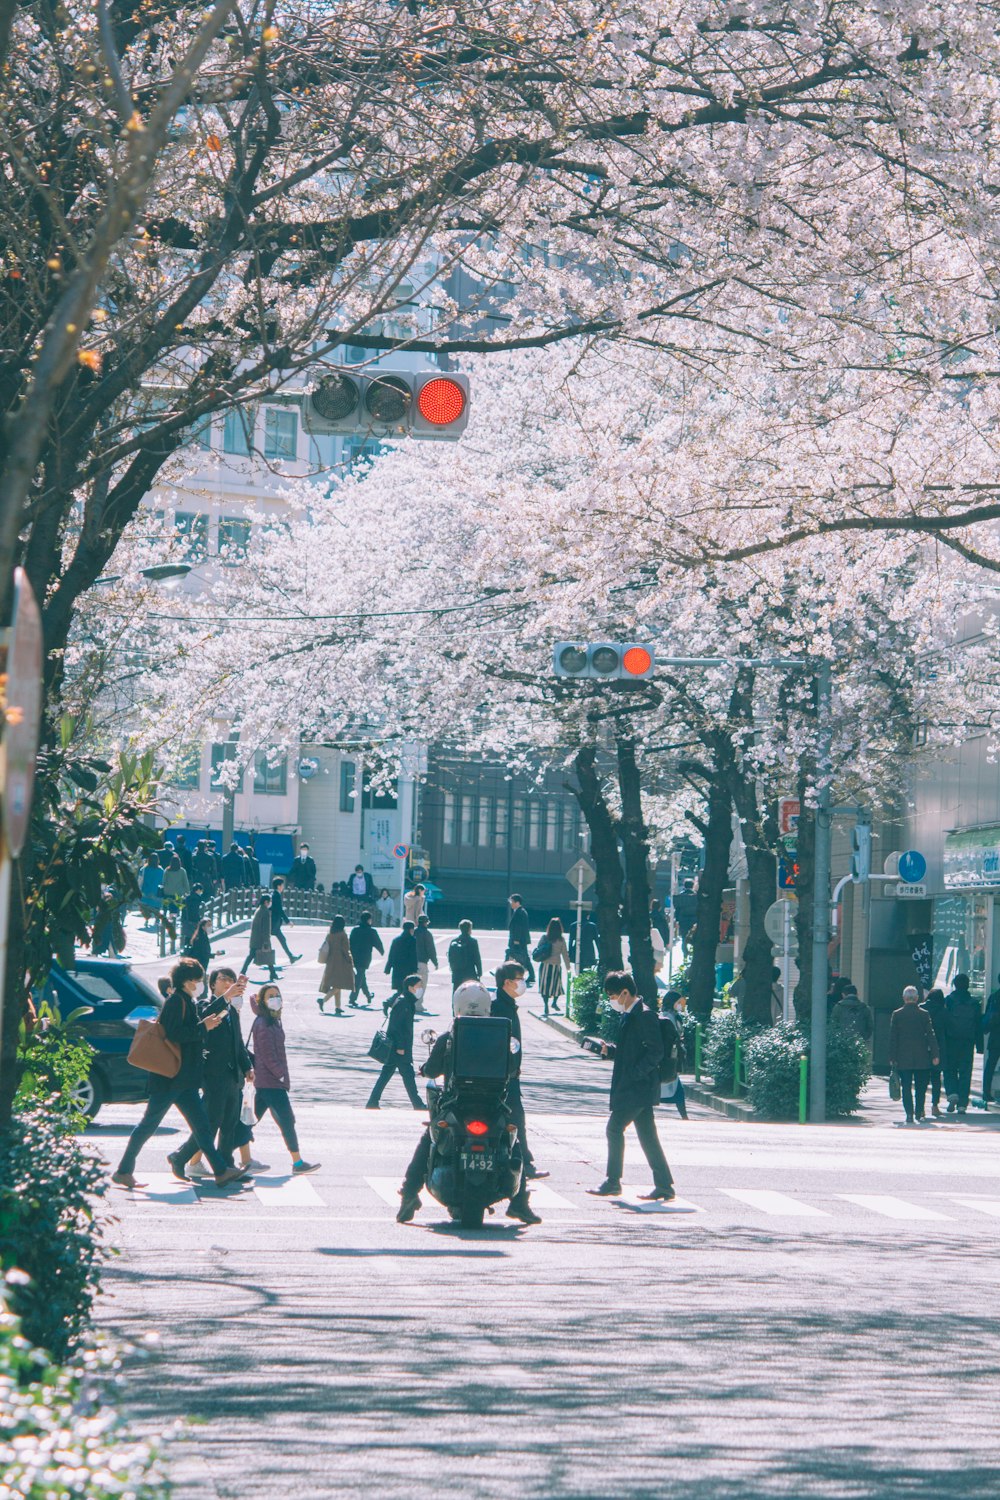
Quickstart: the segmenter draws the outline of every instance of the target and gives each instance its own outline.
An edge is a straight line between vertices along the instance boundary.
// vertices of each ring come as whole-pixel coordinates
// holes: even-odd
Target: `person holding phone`
[[[252,1064],[243,1040],[235,998],[241,999],[248,983],[245,975],[237,976],[231,968],[220,968],[209,975],[209,998],[198,1005],[198,1014],[206,1030],[202,1040],[203,1066],[203,1097],[209,1124],[220,1154],[231,1168],[234,1164],[235,1137],[239,1122],[243,1084],[253,1079]],[[175,1176],[184,1181],[188,1164],[200,1149],[193,1132],[179,1149],[167,1157]]]

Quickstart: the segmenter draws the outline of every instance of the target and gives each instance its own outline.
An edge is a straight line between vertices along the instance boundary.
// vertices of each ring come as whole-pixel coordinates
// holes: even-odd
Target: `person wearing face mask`
[[[236,1132],[239,1121],[243,1083],[253,1079],[252,1065],[243,1041],[236,999],[241,1000],[246,984],[246,976],[238,978],[231,969],[218,969],[211,974],[209,980],[210,999],[197,1005],[199,1016],[204,1019],[218,1014],[222,1022],[205,1033],[202,1044],[203,1058],[203,1093],[205,1107],[213,1138],[217,1137],[218,1149],[229,1166],[233,1165]],[[183,1145],[167,1158],[175,1177],[186,1180],[186,1167],[198,1151],[199,1144],[192,1133]]]
[[[250,1003],[255,1019],[251,1031],[255,1084],[254,1114],[258,1122],[266,1112],[271,1114],[278,1126],[291,1157],[293,1175],[303,1175],[319,1171],[319,1165],[305,1162],[300,1151],[295,1126],[295,1119],[289,1099],[290,1081],[281,1016],[283,1005],[279,987],[274,984],[265,984]]]
[[[639,998],[635,981],[630,972],[612,971],[605,976],[604,987],[609,1005],[621,1015],[618,1038],[615,1044],[604,1044],[602,1054],[614,1056],[610,1093],[610,1112],[606,1129],[608,1149],[606,1178],[599,1188],[587,1190],[594,1196],[616,1196],[621,1193],[624,1158],[624,1133],[629,1124],[634,1124],[640,1145],[653,1174],[654,1184],[650,1192],[639,1195],[644,1201],[670,1201],[676,1196],[670,1171],[657,1134],[654,1111],[660,1096],[660,1065],[663,1054],[663,1043],[656,1014]]]
[[[517,1128],[523,1154],[525,1175],[529,1180],[548,1177],[550,1173],[538,1169],[531,1152],[527,1137],[525,1116],[520,1085],[520,1076],[523,1057],[521,1029],[517,1001],[526,993],[525,971],[522,965],[508,960],[499,966],[496,972],[496,998],[492,1001],[491,1014],[508,1020],[511,1030],[512,1067],[507,1087],[506,1104]]]
[[[366,1109],[378,1109],[384,1088],[394,1073],[398,1071],[414,1109],[421,1110],[425,1107],[416,1086],[413,1062],[413,1041],[414,1019],[422,992],[422,980],[417,973],[406,978],[389,1012],[386,1038],[391,1050],[366,1104]]]

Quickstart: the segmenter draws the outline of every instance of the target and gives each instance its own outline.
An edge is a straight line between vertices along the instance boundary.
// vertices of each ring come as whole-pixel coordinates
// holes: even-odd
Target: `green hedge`
[[[129,1435],[106,1396],[112,1357],[87,1351],[70,1370],[59,1366],[22,1336],[19,1322],[0,1295],[0,1493],[12,1500],[157,1500],[169,1493],[152,1445]],[[10,1276],[7,1292],[18,1292],[19,1273]]]
[[[746,1027],[735,1010],[716,1010],[704,1049],[704,1068],[713,1076],[716,1092],[731,1096],[734,1092],[734,1062],[736,1038],[742,1041],[746,1070],[746,1096],[756,1113],[770,1120],[796,1120],[799,1112],[800,1059],[810,1053],[808,1029],[799,1024],[781,1024],[766,1028]],[[872,1074],[867,1046],[852,1032],[839,1028],[829,1028],[827,1035],[827,1085],[826,1114],[831,1118],[848,1116],[857,1110],[863,1088]]]
[[[587,1035],[599,1036],[607,1040],[615,1040],[618,1035],[620,1016],[608,1005],[602,983],[596,969],[584,970],[571,983],[571,1016]]]
[[[20,1111],[0,1138],[0,1269],[25,1273],[27,1282],[19,1279],[11,1295],[12,1309],[20,1318],[26,1338],[60,1360],[74,1349],[88,1321],[99,1278],[102,1250],[100,1230],[94,1218],[93,1199],[106,1189],[105,1169],[97,1154],[69,1132],[57,1097],[49,1105]]]

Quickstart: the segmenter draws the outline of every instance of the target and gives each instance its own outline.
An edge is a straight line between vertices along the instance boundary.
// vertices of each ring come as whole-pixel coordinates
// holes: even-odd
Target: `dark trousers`
[[[283,931],[281,927],[272,925],[272,939],[280,945],[290,961],[294,958],[283,935]]]
[[[960,1109],[968,1108],[974,1055],[974,1046],[969,1046],[961,1049],[953,1049],[945,1064],[944,1071],[945,1090],[948,1096],[949,1104],[955,1102]]]
[[[240,1114],[242,1094],[242,1080],[236,1072],[206,1074],[203,1084],[204,1107],[213,1138],[217,1138],[218,1151],[229,1167],[234,1164],[234,1138]],[[185,1164],[193,1157],[199,1148],[195,1137],[193,1133],[175,1154],[180,1163]]]
[[[373,993],[368,984],[367,977],[367,966],[363,967],[355,966],[354,985],[349,997],[349,1002],[355,1003],[359,995],[362,991],[370,1003],[374,998]]]
[[[994,1040],[990,1037],[987,1042],[987,1049],[984,1056],[982,1088],[983,1102],[989,1102],[992,1098],[992,1084],[995,1071],[1000,1060],[1000,1038]]]
[[[679,1076],[676,1080],[676,1089],[673,1095],[668,1099],[660,1099],[663,1104],[672,1104],[676,1106],[679,1114],[682,1119],[688,1119],[686,1107],[686,1098],[682,1081]]]
[[[608,1119],[606,1130],[608,1153],[606,1180],[609,1184],[620,1186],[624,1162],[624,1131],[630,1124],[634,1124],[639,1142],[654,1178],[655,1191],[665,1191],[672,1186],[672,1176],[657,1135],[653,1106],[649,1105],[638,1110],[626,1109],[612,1109]]]
[[[526,982],[533,985],[537,979],[527,945],[508,943],[505,957],[522,965],[526,971]]]
[[[256,1089],[254,1103],[255,1118],[259,1121],[266,1112],[270,1112],[279,1128],[286,1146],[294,1158],[298,1159],[300,1152],[295,1126],[295,1118],[286,1089]]]
[[[930,1081],[932,1105],[936,1107],[939,1106],[942,1092],[942,1070],[940,1066],[930,1068]]]
[[[167,1087],[154,1089],[150,1096],[143,1116],[131,1133],[118,1168],[119,1172],[132,1174],[141,1149],[154,1134],[171,1108],[175,1105],[188,1124],[197,1146],[203,1153],[217,1177],[231,1165],[215,1147],[214,1136],[200,1093],[193,1087],[178,1089]]]
[[[431,1152],[431,1136],[429,1128],[424,1130],[405,1173],[402,1186],[402,1198],[416,1197],[425,1185]],[[510,1206],[524,1207],[528,1205],[529,1198],[526,1181],[522,1178],[520,1190],[510,1201]]]
[[[930,1069],[900,1069],[900,1077],[904,1109],[907,1119],[924,1117],[927,1088],[930,1082]]]
[[[421,1111],[426,1107],[418,1092],[415,1079],[412,1057],[400,1056],[395,1050],[392,1055],[385,1063],[369,1097],[368,1104],[373,1105],[378,1103],[385,1088],[394,1073],[398,1071],[413,1107]]]
[[[507,1088],[506,1103],[517,1129],[521,1147],[525,1172],[531,1174],[535,1169],[535,1162],[528,1143],[525,1116],[519,1079],[510,1079]]]

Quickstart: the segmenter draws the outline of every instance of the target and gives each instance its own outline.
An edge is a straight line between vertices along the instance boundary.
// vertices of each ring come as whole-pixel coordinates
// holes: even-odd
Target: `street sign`
[[[896,886],[895,891],[897,899],[925,899],[927,895],[927,887],[925,883],[901,883]]]
[[[574,888],[582,891],[588,889],[594,882],[596,878],[594,869],[587,860],[580,858],[566,873],[566,878]]]
[[[402,860],[406,860],[409,853],[409,846],[403,843],[398,843],[393,848],[393,857]]]
[[[900,855],[898,865],[898,875],[903,883],[909,885],[918,884],[923,881],[927,871],[927,861],[923,854],[916,850],[910,849]]]
[[[777,864],[777,885],[780,890],[791,890],[795,888],[798,866],[795,854],[786,856],[779,856]]]
[[[784,798],[779,801],[779,830],[782,835],[797,835],[800,812],[800,802],[798,798]]]
[[[8,856],[16,859],[24,847],[29,823],[41,713],[42,683],[42,627],[38,606],[24,570],[15,569],[14,612],[7,640],[4,700],[5,725],[0,750],[0,775],[2,779],[2,831]]]
[[[789,953],[797,952],[798,941],[795,923],[795,903],[789,900],[778,899],[768,908],[764,920],[765,931],[772,944],[783,949],[785,938],[786,911],[788,922],[788,935]]]

